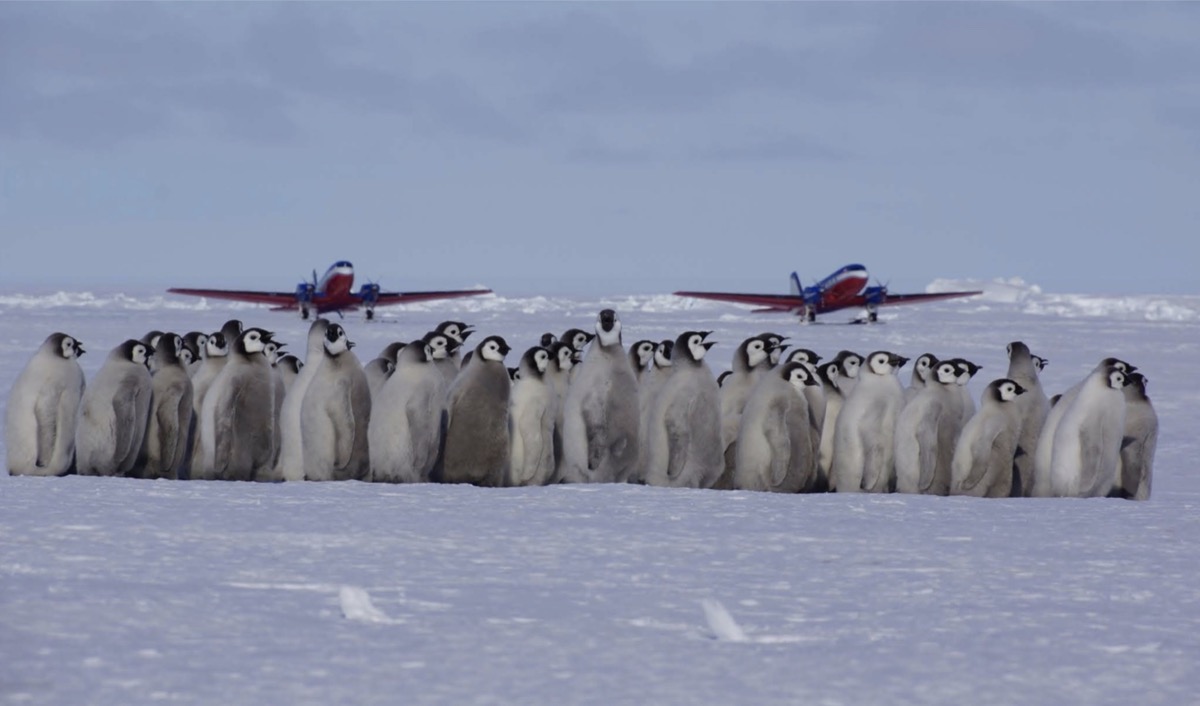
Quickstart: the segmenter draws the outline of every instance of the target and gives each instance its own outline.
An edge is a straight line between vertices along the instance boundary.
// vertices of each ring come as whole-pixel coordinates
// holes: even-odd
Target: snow
[[[1200,682],[1200,483],[1194,462],[1200,455],[1200,391],[1194,361],[1200,358],[1200,297],[1053,294],[1017,279],[984,283],[985,294],[975,299],[884,310],[880,326],[799,325],[788,316],[752,314],[740,307],[655,294],[583,298],[491,296],[386,310],[372,325],[351,314],[344,322],[364,360],[394,339],[415,337],[445,318],[464,320],[509,339],[512,361],[543,332],[589,327],[600,307],[618,308],[626,340],[661,339],[691,328],[714,329],[713,372],[724,370],[742,337],[772,329],[828,357],[841,348],[961,355],[985,366],[970,386],[975,395],[1005,368],[1005,344],[1019,338],[1051,362],[1042,377],[1049,394],[1066,389],[1108,354],[1132,361],[1146,374],[1162,424],[1151,501],[816,495],[801,496],[609,486],[508,489],[332,483],[247,484],[0,476],[0,701],[40,704],[224,703],[340,703],[1171,704],[1194,703]],[[307,323],[263,308],[134,291],[0,292],[0,390],[6,391],[46,334],[59,329],[80,338],[89,352],[81,361],[90,380],[111,347],[151,329],[214,330],[232,315],[272,330],[301,352]],[[927,289],[975,286],[947,279]],[[821,318],[832,324],[850,319],[848,312]]]

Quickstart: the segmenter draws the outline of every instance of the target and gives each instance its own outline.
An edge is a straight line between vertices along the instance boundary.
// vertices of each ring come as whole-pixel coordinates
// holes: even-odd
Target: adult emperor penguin
[[[642,379],[649,369],[653,358],[656,347],[654,342],[647,340],[639,340],[630,346],[629,353],[631,365],[635,372],[635,376],[640,383]]]
[[[647,436],[642,439],[645,484],[666,487],[710,488],[725,470],[719,413],[719,390],[715,378],[703,358],[715,342],[705,340],[711,331],[688,331],[678,336],[673,347],[673,373],[658,390],[651,404],[646,424]]]
[[[1014,495],[1027,497],[1031,494],[1034,468],[1034,457],[1041,431],[1050,408],[1049,401],[1040,383],[1040,358],[1031,354],[1027,345],[1020,341],[1013,341],[1007,345],[1009,364],[1006,377],[1013,380],[1025,391],[1014,400],[1020,423],[1020,427],[1013,465],[1014,469],[1013,490]]]
[[[9,395],[5,419],[5,441],[8,471],[13,475],[59,476],[69,472],[74,461],[76,421],[81,400],[86,386],[84,375],[77,358],[85,352],[79,340],[63,333],[53,333],[45,339],[15,381]]]
[[[1061,394],[1050,400],[1050,409],[1040,430],[1034,458],[1034,476],[1031,484],[1033,497],[1049,497],[1054,495],[1051,472],[1056,430],[1070,404],[1087,382],[1097,373],[1104,374],[1111,367],[1127,374],[1134,372],[1138,369],[1125,361],[1112,357],[1107,357],[1100,361],[1088,376]]]
[[[441,439],[441,419],[446,397],[447,382],[435,361],[449,356],[449,341],[443,334],[432,331],[399,352],[395,371],[373,399],[368,439],[372,481],[380,482],[407,483],[427,482],[438,459]]]
[[[868,355],[857,384],[847,397],[837,418],[835,433],[832,475],[838,492],[888,492],[894,475],[894,435],[897,416],[903,403],[903,389],[896,373],[908,359],[886,351],[877,351]]]
[[[437,478],[446,483],[468,483],[481,486],[502,486],[506,478],[509,454],[508,411],[511,383],[504,360],[511,348],[501,336],[493,335],[484,339],[476,348],[472,357],[448,390],[446,410],[443,414],[442,453]]]
[[[1095,371],[1089,375],[1072,399],[1059,402],[1064,412],[1054,432],[1050,478],[1052,495],[1060,497],[1105,497],[1118,481],[1120,454],[1125,425],[1125,399],[1123,390],[1128,375],[1113,364],[1104,369]]]
[[[958,437],[962,429],[960,400],[957,382],[959,371],[956,365],[950,361],[936,362],[929,379],[925,380],[915,396],[903,406],[897,418],[894,442],[895,448],[896,491],[902,493],[938,495],[948,495],[950,491],[952,462]]]
[[[270,480],[298,481],[304,480],[303,443],[301,435],[301,413],[304,396],[319,367],[323,363],[325,334],[330,322],[323,318],[317,318],[310,325],[306,340],[305,362],[284,398],[279,417],[280,441],[279,457],[274,470],[270,475]]]
[[[1128,375],[1127,383],[1123,391],[1126,405],[1125,426],[1120,456],[1118,484],[1110,491],[1110,496],[1139,500],[1148,500],[1151,492],[1153,459],[1156,451],[1158,431],[1158,417],[1146,393],[1147,380],[1141,373],[1133,372]]]
[[[306,480],[320,481],[341,480],[366,480],[369,474],[368,436],[372,404],[367,378],[357,357],[352,351],[354,345],[341,325],[333,323],[326,328],[323,350],[323,360],[309,384],[301,405],[302,456]]]
[[[914,398],[927,383],[930,378],[934,368],[939,361],[932,353],[925,353],[920,355],[915,359],[911,378],[909,386],[905,390],[905,402],[906,404]]]
[[[181,336],[167,331],[159,336],[154,358],[158,361],[152,374],[152,395],[147,427],[136,469],[136,475],[145,478],[179,479],[187,458],[187,445],[193,414],[193,383],[180,357],[185,345]]]
[[[562,479],[567,482],[627,482],[635,473],[640,451],[640,422],[637,383],[621,342],[621,323],[614,309],[605,309],[600,312],[595,326],[597,339],[589,348],[582,365],[575,369],[564,404],[563,457]]]
[[[844,401],[844,395],[840,387],[841,376],[839,364],[834,360],[818,366],[817,372],[822,388],[825,401],[825,410],[822,423],[822,429],[817,451],[818,467],[818,479],[824,479],[829,491],[835,490],[834,479],[831,474],[836,421]]]
[[[131,338],[114,348],[83,394],[78,413],[75,441],[77,471],[79,475],[124,475],[134,467],[145,433],[151,400],[152,384],[148,363],[154,352],[149,345]]]
[[[950,494],[992,498],[1011,497],[1014,476],[1012,465],[1018,442],[1021,425],[1020,410],[1016,402],[1026,391],[1019,383],[1009,378],[1003,378],[991,382],[982,393],[980,410],[966,424],[955,447],[951,468]]]
[[[730,376],[719,389],[722,454],[724,469],[720,479],[712,486],[721,489],[732,488],[735,459],[736,445],[743,409],[755,384],[759,381],[761,373],[770,369],[771,343],[762,336],[752,336],[742,341],[735,350],[732,360]]]
[[[264,351],[272,334],[260,328],[252,327],[243,330],[232,346],[227,362],[205,396],[199,423],[199,439],[207,465],[191,469],[193,479],[251,481],[268,477],[273,461],[277,458],[275,445],[276,409],[270,364]]]
[[[518,378],[512,387],[509,405],[510,453],[508,486],[537,486],[549,484],[555,473],[554,432],[557,410],[556,392],[545,376],[552,363],[550,350],[536,345],[525,352],[520,360]]]
[[[810,413],[804,393],[805,388],[819,384],[815,374],[803,363],[793,361],[784,363],[782,368],[769,372],[754,388],[743,412],[736,451],[733,486],[738,489],[793,493],[814,489],[817,479],[817,456],[810,433]]]

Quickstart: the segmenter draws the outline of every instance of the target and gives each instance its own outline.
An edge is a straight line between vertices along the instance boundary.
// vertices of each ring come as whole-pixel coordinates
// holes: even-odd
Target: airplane
[[[886,285],[867,286],[869,278],[865,265],[849,263],[810,287],[803,287],[796,272],[791,273],[791,294],[765,294],[682,291],[673,292],[676,296],[715,300],[761,306],[753,312],[788,312],[798,315],[803,322],[814,322],[817,315],[852,307],[863,307],[866,312],[865,322],[874,323],[878,321],[877,310],[879,306],[928,302],[979,295],[982,290],[932,293],[898,294],[890,293]]]
[[[307,320],[312,312],[319,314],[333,311],[339,314],[363,308],[367,320],[374,320],[374,307],[490,294],[492,289],[404,292],[385,292],[375,283],[363,284],[357,292],[352,291],[354,274],[352,262],[343,260],[333,263],[319,281],[314,270],[312,282],[300,282],[293,292],[274,292],[214,289],[170,288],[169,293],[273,305],[272,311],[299,310],[301,318]]]

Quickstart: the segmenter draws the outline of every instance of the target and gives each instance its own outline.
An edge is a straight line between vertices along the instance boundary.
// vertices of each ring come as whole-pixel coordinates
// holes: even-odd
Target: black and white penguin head
[[[221,329],[221,333],[225,336],[226,340],[231,343],[236,342],[244,331],[244,327],[243,322],[237,319],[230,319],[224,323]]]
[[[575,351],[572,346],[567,343],[561,341],[557,341],[551,345],[549,349],[558,371],[563,372],[571,370],[575,363]]]
[[[443,334],[453,341],[458,345],[462,345],[475,329],[463,322],[451,321],[444,321],[435,328],[435,332]]]
[[[186,347],[181,350],[179,358],[180,362],[186,367],[190,366],[195,360],[195,354],[190,347]]]
[[[284,344],[272,340],[268,340],[264,347],[264,353],[270,363],[274,366],[277,362],[281,354],[281,350]]]
[[[867,358],[867,367],[870,372],[876,375],[894,375],[907,362],[907,358],[885,351],[874,351]]]
[[[77,358],[85,352],[82,347],[82,343],[67,334],[61,333],[53,333],[44,342],[41,349],[45,350],[66,360],[73,360]]]
[[[1125,361],[1112,357],[1104,359],[1101,363],[1100,366],[1105,368],[1112,367],[1117,369],[1124,373],[1130,373],[1134,372],[1139,368]]]
[[[966,385],[969,381],[982,367],[970,361],[960,358],[955,358],[950,361],[958,368],[958,384],[962,385]]]
[[[604,309],[599,313],[595,327],[596,334],[599,339],[601,346],[607,347],[619,344],[621,339],[621,323],[615,310],[609,309]]]
[[[945,385],[950,385],[957,384],[959,375],[958,367],[951,361],[942,361],[937,363],[933,370],[932,379],[938,383]]]
[[[194,360],[203,359],[207,354],[207,347],[208,335],[198,331],[191,331],[184,336],[185,346],[192,350]]]
[[[228,355],[230,351],[228,342],[223,333],[216,332],[208,335],[205,348],[207,357],[211,358],[216,357],[224,357]]]
[[[475,351],[476,355],[483,361],[497,362],[502,363],[507,353],[511,350],[503,337],[497,335],[493,335],[486,338],[479,344]]]
[[[768,339],[761,336],[754,336],[743,341],[737,352],[747,369],[752,369],[756,368],[769,360],[771,345]]]
[[[818,386],[820,383],[816,375],[809,369],[808,365],[802,362],[794,361],[785,364],[781,369],[781,377],[790,384],[798,391],[802,392],[805,387],[810,386]]]
[[[650,363],[653,357],[655,349],[655,345],[652,341],[646,340],[639,340],[632,345],[630,351],[631,357],[631,361],[637,370],[645,370]]]
[[[670,368],[673,364],[673,357],[674,341],[666,340],[662,340],[656,347],[654,358],[654,365],[658,368]]]
[[[511,382],[515,382],[521,379],[520,372],[520,367],[509,367],[507,369],[509,377]]]
[[[276,364],[277,368],[290,372],[297,375],[303,367],[303,362],[296,356],[291,353],[280,356]]]
[[[400,352],[409,344],[402,341],[396,341],[387,345],[381,352],[378,357],[383,358],[396,364]]]
[[[994,389],[996,399],[1002,402],[1011,402],[1026,391],[1025,388],[1015,381],[1007,378],[1003,378],[992,382],[989,386]]]
[[[830,361],[817,367],[817,375],[823,386],[839,389],[839,383],[841,376],[840,367],[838,361]]]
[[[1122,390],[1128,383],[1128,374],[1115,365],[1111,365],[1106,371],[1107,385],[1111,388],[1117,390]]]
[[[186,355],[190,358],[190,353],[185,346],[183,338],[175,333],[167,332],[159,334],[157,344],[153,344],[155,358],[160,364],[167,365],[184,361]]]
[[[130,339],[118,346],[119,356],[125,360],[138,365],[149,367],[151,358],[153,357],[154,351],[153,347],[148,344],[135,339]]]
[[[863,361],[861,356],[851,351],[845,350],[841,350],[833,361],[839,365],[841,376],[846,378],[853,379],[858,377]]]
[[[932,353],[924,353],[917,357],[914,363],[914,371],[920,380],[925,381],[929,381],[931,377],[931,372],[938,363],[937,359]]]
[[[589,342],[594,338],[594,334],[591,334],[580,329],[573,328],[566,330],[559,340],[569,345],[578,354],[574,359],[578,362],[581,355]]]
[[[706,354],[716,343],[706,340],[712,331],[688,331],[678,336],[674,345],[674,350],[681,350],[686,353],[683,359],[697,364],[701,362]]]
[[[1043,371],[1049,361],[1048,360],[1037,355],[1032,355],[1031,357],[1033,364],[1035,368],[1039,373]]]
[[[426,334],[422,340],[427,349],[426,357],[430,360],[443,360],[447,358],[451,355],[451,339],[445,334],[434,331]]]
[[[1126,375],[1126,385],[1125,389],[1127,396],[1136,399],[1148,399],[1146,393],[1146,388],[1148,384],[1148,380],[1141,372],[1133,372]]]
[[[271,333],[261,328],[252,327],[243,331],[237,340],[236,350],[243,355],[265,354],[267,344],[271,339]]]
[[[147,343],[156,350],[159,344],[159,340],[163,334],[163,332],[156,330],[152,330],[143,335],[140,340],[144,343]]]
[[[548,350],[559,340],[553,333],[547,332],[541,335],[539,342],[540,346]]]
[[[523,354],[521,364],[518,369],[523,370],[536,377],[541,377],[547,370],[551,361],[551,354],[549,350],[540,346],[535,346],[530,348]]]
[[[821,358],[818,354],[809,349],[803,348],[797,348],[787,355],[786,362],[797,362],[805,364],[809,367],[810,372],[815,372]]]
[[[1027,345],[1020,341],[1012,341],[1006,347],[1006,352],[1009,359],[1011,361],[1017,357],[1031,355],[1031,353]]]
[[[769,332],[764,332],[758,336],[767,343],[768,358],[771,366],[778,365],[784,352],[790,346],[783,343],[789,338],[780,334]]]
[[[333,323],[328,326],[325,333],[325,337],[324,348],[328,355],[335,357],[352,349],[356,344],[349,340],[346,332],[340,324]]]

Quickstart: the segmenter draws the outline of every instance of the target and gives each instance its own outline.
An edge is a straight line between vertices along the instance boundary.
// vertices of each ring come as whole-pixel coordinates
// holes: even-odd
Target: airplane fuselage
[[[805,288],[805,298],[819,309],[844,305],[858,295],[868,283],[868,274],[865,266],[858,264],[850,264],[839,269],[813,286]]]

